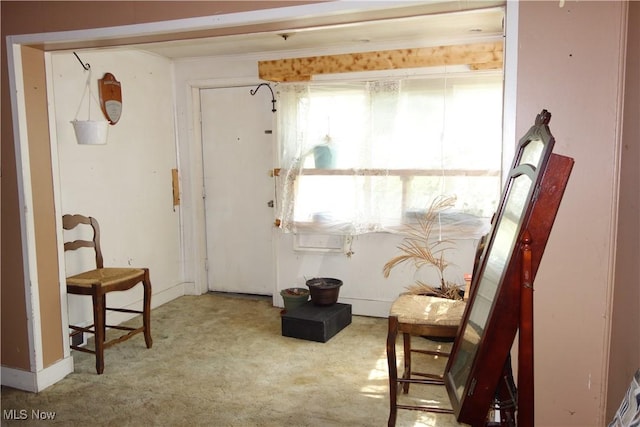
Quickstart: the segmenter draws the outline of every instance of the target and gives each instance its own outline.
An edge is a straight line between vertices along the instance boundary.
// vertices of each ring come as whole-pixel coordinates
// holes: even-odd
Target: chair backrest
[[[80,225],[87,225],[92,227],[93,231],[93,235],[92,240],[77,240],[66,242],[64,244],[64,251],[70,251],[85,247],[94,249],[95,255],[96,268],[103,268],[103,258],[100,246],[100,231],[98,223],[95,218],[75,214],[77,215],[63,215],[63,230],[71,230]]]

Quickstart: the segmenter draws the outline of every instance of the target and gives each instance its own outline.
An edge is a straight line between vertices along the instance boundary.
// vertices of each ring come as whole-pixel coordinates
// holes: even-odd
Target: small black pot
[[[309,288],[313,304],[319,306],[330,306],[336,303],[338,299],[340,288],[343,283],[341,280],[333,278],[314,278],[306,281],[306,284]]]

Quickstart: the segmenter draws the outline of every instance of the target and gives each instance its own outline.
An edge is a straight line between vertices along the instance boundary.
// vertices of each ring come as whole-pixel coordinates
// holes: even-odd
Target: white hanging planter
[[[99,105],[91,90],[90,84],[91,82],[91,71],[89,71],[85,87],[75,118],[70,123],[73,125],[77,143],[83,145],[104,145],[107,141],[109,121],[104,120],[91,120],[91,98],[98,106],[99,111]],[[78,115],[87,92],[89,92],[88,109],[88,120],[78,120]]]
[[[85,120],[73,120],[72,123],[78,144],[85,145],[104,145],[107,141],[109,123],[107,121]]]

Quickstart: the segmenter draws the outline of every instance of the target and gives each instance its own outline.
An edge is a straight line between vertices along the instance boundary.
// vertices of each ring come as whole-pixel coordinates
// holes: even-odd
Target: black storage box
[[[324,343],[350,324],[352,320],[351,305],[338,303],[328,306],[315,306],[311,300],[303,305],[285,313],[281,316],[282,322],[282,336],[297,338]]]

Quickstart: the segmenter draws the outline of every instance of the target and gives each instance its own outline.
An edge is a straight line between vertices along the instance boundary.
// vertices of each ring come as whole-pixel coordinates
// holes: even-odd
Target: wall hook
[[[276,100],[274,94],[274,93],[271,87],[268,83],[261,83],[254,89],[249,91],[252,96],[255,95],[261,86],[267,86],[269,89],[271,93],[272,98],[271,103],[272,101],[272,110],[270,110],[274,113],[277,111],[275,107]]]
[[[86,70],[90,70],[90,64],[88,63],[85,64],[80,58],[77,54],[78,53],[74,52],[73,53],[81,64],[85,71]]]

